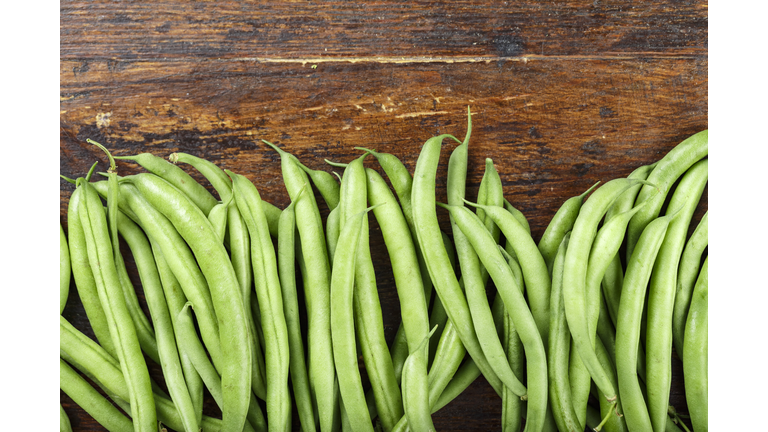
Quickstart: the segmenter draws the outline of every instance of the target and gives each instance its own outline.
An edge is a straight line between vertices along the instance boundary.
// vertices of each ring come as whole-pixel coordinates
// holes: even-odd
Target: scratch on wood
[[[689,59],[699,57],[699,55],[680,55],[640,51],[636,52],[609,52],[599,55],[537,55],[533,54],[522,56],[442,56],[430,57],[426,56],[394,57],[379,56],[359,57],[330,57],[296,58],[254,57],[248,57],[225,59],[219,61],[245,61],[265,63],[300,64],[305,67],[308,63],[314,64],[321,63],[339,63],[343,62],[354,63],[408,64],[445,63],[451,64],[456,63],[487,63],[504,61],[517,62],[541,61],[552,60],[558,61],[567,60],[635,60],[639,57],[648,58],[681,59]]]
[[[418,112],[401,114],[394,117],[399,118],[406,118],[424,116],[437,115],[442,114],[446,114],[449,112],[445,111],[431,111],[427,112]]]

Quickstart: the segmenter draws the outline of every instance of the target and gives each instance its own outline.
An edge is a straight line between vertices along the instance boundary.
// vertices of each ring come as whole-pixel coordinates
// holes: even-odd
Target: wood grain
[[[707,127],[708,109],[707,4],[701,1],[664,1],[640,4],[625,1],[499,2],[472,0],[445,3],[430,1],[349,3],[336,1],[257,2],[100,1],[63,1],[60,5],[60,174],[73,178],[83,175],[94,162],[107,169],[102,152],[85,142],[86,137],[103,143],[118,156],[147,151],[165,157],[176,150],[198,155],[252,179],[264,198],[281,208],[288,204],[276,153],[259,143],[264,138],[292,152],[311,168],[331,170],[322,160],[348,161],[359,154],[354,146],[367,146],[399,156],[412,171],[422,143],[433,135],[447,132],[463,138],[468,106],[473,114],[467,196],[474,200],[486,158],[492,158],[500,174],[506,197],[527,216],[537,240],[561,203],[597,182],[626,175],[638,166],[655,161],[684,138]],[[434,416],[437,430],[499,430],[501,401],[481,376],[462,396]],[[387,339],[392,340],[399,321],[399,305],[381,235],[375,222],[370,226]],[[77,431],[103,430],[62,394],[61,400]],[[64,316],[88,332],[87,321],[73,286]],[[680,361],[674,357],[672,403],[685,412]],[[454,144],[446,142],[438,173],[437,200],[445,200],[445,177],[448,155]],[[60,218],[66,229],[66,209],[73,186],[61,181]],[[119,163],[121,175],[141,171],[135,164]],[[706,191],[694,220],[698,220],[707,208]],[[447,213],[439,212],[440,222],[447,228]],[[135,268],[128,269],[139,287]],[[217,412],[209,402],[206,412]],[[188,172],[207,185],[196,172]],[[378,168],[372,159],[365,165]]]
[[[372,2],[310,1],[265,2],[203,1],[188,3],[169,1],[146,3],[133,1],[117,3],[102,1],[67,1],[61,3],[62,59],[141,59],[168,60],[194,58],[224,59],[253,58],[280,61],[313,58],[344,58],[374,61],[402,57],[428,60],[437,57],[452,59],[471,59],[477,57],[509,58],[524,55],[557,56],[605,56],[644,54],[667,56],[692,55],[705,56],[707,48],[707,4],[697,1],[662,1],[637,4],[623,1],[500,2],[471,0],[448,2],[426,1],[380,1]]]

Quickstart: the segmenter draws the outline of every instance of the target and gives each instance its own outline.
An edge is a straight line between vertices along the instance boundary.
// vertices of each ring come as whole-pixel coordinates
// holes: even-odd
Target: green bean
[[[458,368],[442,392],[432,405],[432,413],[437,412],[457,397],[482,374],[472,359],[469,356],[464,363]],[[497,333],[502,331],[503,320],[501,317],[504,310],[503,303],[500,296],[497,295],[492,306],[497,327]]]
[[[180,191],[161,178],[150,174],[139,174],[124,178],[136,187],[149,203],[169,219],[179,233],[190,246],[209,285],[215,287],[211,294],[218,321],[223,361],[220,369],[224,392],[223,423],[226,430],[240,430],[244,424],[251,392],[251,362],[247,328],[243,312],[245,311],[236,276],[224,246],[215,237],[212,227],[201,210]]]
[[[575,411],[569,383],[568,364],[570,353],[570,334],[565,317],[565,307],[563,301],[563,264],[568,243],[571,233],[566,233],[554,259],[552,267],[552,283],[550,307],[550,329],[548,359],[549,395],[553,413],[558,429],[562,431],[579,432],[584,430],[584,425],[579,423],[579,419]]]
[[[250,242],[245,224],[240,213],[235,205],[229,205],[225,214],[225,226],[216,228],[221,232],[227,231],[228,235],[225,239],[228,243],[232,265],[241,288],[249,336],[253,342],[251,346],[252,370],[252,381],[251,386],[254,393],[262,399],[266,398],[264,355],[262,351],[262,343],[254,321],[254,315],[251,311],[252,284],[253,280],[250,252]],[[181,152],[170,154],[169,159],[174,164],[180,162],[189,164],[203,175],[212,185],[223,202],[228,202],[233,198],[231,180],[223,170],[211,161]],[[267,208],[276,210],[279,216],[279,210],[266,203],[263,207],[268,214]],[[270,227],[271,234],[276,236],[276,228]],[[271,224],[276,226],[276,221]]]
[[[73,327],[65,318],[60,317],[60,349],[62,357],[79,369],[98,384],[103,387],[106,393],[127,412],[131,412],[131,405],[124,402],[129,399],[129,391],[118,361],[108,353],[98,344]],[[157,418],[163,423],[176,430],[182,430],[183,426],[176,407],[167,397],[156,392],[154,396],[155,406],[157,410]],[[221,421],[204,415],[201,423],[203,432],[221,431]],[[154,428],[158,427],[155,423]]]
[[[434,286],[449,317],[460,336],[462,342],[486,378],[495,376],[483,353],[473,327],[468,306],[454,273],[451,269],[446,250],[441,238],[435,207],[435,178],[442,140],[450,135],[441,135],[427,140],[423,146],[415,169],[411,200],[413,204],[413,219],[418,241]]]
[[[159,360],[170,396],[176,405],[185,428],[192,431],[197,430],[199,421],[188,389],[183,374],[171,318],[159,275],[149,242],[140,228],[124,214],[118,211],[118,231],[126,242],[134,258],[154,326]]]
[[[129,432],[135,430],[132,421],[122,413],[67,364],[60,358],[60,387],[75,403],[83,409],[110,432]],[[67,418],[65,414],[63,418]]]
[[[224,202],[231,193],[231,181],[224,171],[219,167],[210,161],[205,159],[181,152],[176,152],[169,155],[169,160],[175,164],[179,162],[185,163],[190,165],[200,172],[212,185]],[[263,209],[268,221],[270,234],[273,238],[277,236],[277,230],[278,220],[281,210],[270,203],[263,201]]]
[[[201,335],[214,363],[218,368],[223,359],[219,331],[219,325],[214,312],[213,303],[206,279],[201,271],[189,246],[176,229],[170,220],[148,202],[135,186],[126,182],[120,182],[120,200],[126,209],[130,209],[136,216],[140,225],[152,242],[160,248],[165,259],[182,288],[186,297],[192,302],[198,312]]]
[[[417,237],[413,222],[411,198],[413,179],[410,173],[403,163],[394,155],[386,153],[381,153],[362,147],[355,147],[356,149],[366,151],[375,157],[389,179],[397,196],[412,238],[415,242]],[[405,341],[405,333],[401,326],[398,330],[391,349],[396,376],[400,374],[401,366],[408,354],[407,345]],[[429,358],[432,359],[445,325],[446,316],[440,302],[436,297],[434,304],[438,306],[435,317],[430,319],[430,327],[438,326],[436,333],[430,339]],[[415,247],[426,300],[428,305],[432,300],[432,283],[420,247]],[[453,246],[446,243],[446,248]],[[445,243],[445,233],[443,235]]]
[[[251,241],[249,237],[248,230],[242,214],[236,205],[231,205],[227,214],[227,223],[229,238],[230,259],[238,281],[245,309],[244,314],[246,318],[248,330],[252,351],[252,381],[251,386],[253,393],[263,400],[266,398],[266,374],[262,338],[260,330],[257,326],[256,317],[260,317],[260,311],[258,315],[252,313],[252,309],[259,312],[258,304],[256,308],[252,308],[252,302],[258,303],[253,294],[253,271],[251,261]]]
[[[404,414],[402,404],[401,392],[395,376],[390,353],[384,336],[382,315],[369,243],[368,226],[368,216],[362,220],[363,231],[358,241],[357,257],[355,263],[355,291],[354,302],[355,328],[375,398],[378,415],[384,428],[389,431]],[[367,198],[367,180],[363,162],[367,153],[351,161],[345,169],[341,184],[339,210],[342,231],[350,216],[365,209]]]
[[[647,181],[655,186],[646,185],[641,189],[635,202],[642,202],[658,188],[661,192],[655,195],[652,201],[640,212],[632,220],[629,225],[627,235],[627,257],[631,256],[634,246],[646,225],[658,215],[664,203],[669,190],[679,177],[688,170],[688,168],[708,154],[708,130],[704,130],[687,138],[677,145],[658,161],[656,166],[648,176]]]
[[[544,426],[547,410],[547,364],[544,344],[532,312],[525,301],[522,292],[518,288],[509,265],[505,261],[496,243],[474,213],[462,206],[439,205],[449,210],[492,278],[516,328],[525,350],[527,369],[528,399],[526,431],[540,431]],[[483,208],[488,215],[493,218],[507,237],[505,230],[505,221],[495,217],[495,210],[506,210],[487,206]],[[528,254],[518,249],[520,260]],[[521,263],[523,274],[526,267]],[[506,213],[509,218],[514,219],[510,214]],[[536,254],[540,257],[537,249]]]
[[[208,219],[212,226],[217,237],[220,241],[224,242],[226,238],[227,220],[227,216],[229,205],[231,201],[219,203],[213,207],[208,215]],[[230,201],[232,196],[230,194]]]
[[[403,395],[405,416],[411,429],[417,431],[431,431],[435,429],[432,421],[429,402],[426,366],[426,358],[428,355],[428,340],[432,332],[430,332],[423,340],[421,344],[410,353],[403,368],[402,381],[402,389]]]
[[[152,239],[149,239],[151,249],[155,262],[168,309],[177,343],[177,348],[185,381],[195,410],[198,415],[198,423],[201,419],[203,404],[203,397],[204,383],[191,360],[181,349],[179,341],[180,336],[178,331],[177,316],[187,302],[187,299],[178,281],[171,270],[159,246],[155,245]],[[196,332],[193,337],[200,343]]]
[[[599,305],[603,300],[601,284],[608,267],[617,254],[623,240],[627,225],[631,219],[648,201],[645,201],[624,212],[617,214],[613,217],[605,220],[603,226],[599,228],[589,252],[588,265],[586,275],[586,290],[590,336],[593,335],[597,324],[600,307]]]
[[[121,288],[125,298],[125,302],[130,316],[133,322],[141,349],[149,358],[157,364],[160,364],[160,360],[155,333],[149,319],[141,308],[135,287],[130,279],[124,259],[121,254],[115,254],[115,260],[116,268]]]
[[[584,407],[589,403],[591,377],[590,373],[579,355],[573,339],[571,336],[569,345],[568,370],[569,387],[575,413],[577,419],[579,424],[584,424],[586,414]],[[585,387],[588,390],[584,391]]]
[[[340,198],[340,185],[333,175],[325,171],[311,169],[300,162],[298,162],[300,166],[307,174],[320,193],[330,210],[332,210],[338,206]]]
[[[148,153],[142,153],[132,156],[123,156],[115,157],[115,159],[132,161],[138,164],[148,171],[167,181],[183,193],[207,216],[211,210],[218,202],[212,194],[181,168],[161,157]]]
[[[623,285],[616,330],[616,362],[618,381],[627,426],[631,430],[653,430],[647,407],[637,375],[637,355],[640,342],[640,331],[642,311],[652,266],[647,264],[655,261],[670,222],[670,216],[663,216],[649,223],[638,241],[634,252],[628,263]]]
[[[381,229],[385,245],[388,251],[392,266],[395,284],[400,300],[403,332],[408,352],[413,352],[419,345],[417,341],[422,340],[427,336],[429,329],[429,316],[416,249],[403,212],[381,176],[375,171],[371,169],[366,169],[368,202],[372,205],[385,204],[375,208],[373,212]],[[424,365],[426,371],[426,361]]]
[[[301,247],[302,255],[299,261],[304,263],[303,279],[305,283],[305,293],[307,305],[308,325],[307,335],[308,343],[308,358],[310,386],[313,393],[318,411],[320,430],[325,431],[334,430],[339,424],[338,399],[339,395],[330,330],[330,269],[324,231],[318,207],[313,194],[307,193],[297,200],[298,195],[302,188],[309,187],[309,181],[307,175],[300,167],[295,157],[273,145],[264,141],[280,154],[283,179],[290,198],[295,204],[296,221]]]
[[[622,266],[620,254],[618,252],[610,262],[603,277],[601,284],[602,289],[606,302],[611,321],[615,327],[617,317],[623,280],[624,270]],[[615,215],[628,211],[634,207],[637,195],[643,185],[639,184],[629,188],[617,198],[611,206],[606,212],[605,221],[612,219]],[[627,176],[628,179],[634,179],[645,180],[656,165],[655,163],[639,167]]]
[[[72,429],[70,420],[60,403],[60,432],[72,432]]]
[[[289,370],[289,347],[287,326],[283,308],[281,287],[278,274],[276,253],[268,233],[267,221],[262,209],[260,195],[255,185],[245,177],[225,170],[233,181],[233,190],[237,206],[246,223],[251,241],[251,253],[256,290],[262,321],[265,343],[265,360],[267,384],[267,422],[273,430],[290,430],[291,399],[288,386]]]
[[[624,418],[621,414],[622,408],[622,402],[618,400],[615,404],[597,396],[599,402],[603,421],[593,430],[599,431],[604,427],[607,432],[626,432],[628,429]],[[603,366],[603,369],[607,371],[609,379],[613,382],[614,386],[618,389],[618,383],[614,364],[611,360],[611,355],[603,343],[601,338],[597,338],[595,345],[595,351],[599,360]]]
[[[448,316],[444,306],[437,295],[433,295],[432,284],[426,264],[417,245],[417,254],[419,258],[419,265],[423,283],[429,283],[425,287],[425,298],[428,304],[431,302],[429,321],[430,328],[436,326],[438,327],[435,333],[430,339],[430,349],[429,364],[431,365],[434,360],[439,342],[442,338],[442,334],[447,328],[449,324]],[[452,271],[458,268],[458,260],[456,256],[456,251],[452,240],[445,232],[441,231],[444,246],[450,262]],[[462,290],[463,292],[463,282],[459,281]],[[416,238],[414,235],[414,242]]]
[[[525,281],[525,287],[531,312],[536,322],[539,334],[546,346],[548,346],[549,322],[549,299],[551,287],[551,280],[544,260],[530,234],[517,220],[511,213],[500,207],[486,206],[466,202],[471,206],[484,209],[486,215],[492,219],[501,230],[508,242],[510,242],[518,257]]]
[[[526,396],[527,391],[525,387],[511,369],[498,334],[486,330],[493,326],[493,322],[478,255],[455,220],[455,216],[451,212],[451,223],[454,240],[464,283],[466,298],[477,339],[495,377],[486,376],[489,382],[495,379],[499,380],[514,393],[521,397]],[[463,144],[455,148],[450,157],[448,168],[448,181],[447,188],[449,205],[455,205],[462,206],[465,193],[465,189],[468,153],[468,138]],[[490,159],[486,159],[486,173],[481,188],[482,192],[486,191],[489,176],[493,174],[489,173],[488,164],[493,171],[493,164]],[[483,217],[480,207],[478,217]],[[497,228],[496,241],[499,235]]]
[[[599,222],[614,199],[629,187],[636,185],[638,181],[622,178],[609,181],[597,189],[582,207],[574,224],[564,265],[564,297],[566,317],[579,356],[605,398],[614,403],[617,397],[616,391],[599,362],[595,353],[589,324],[591,315],[587,313],[588,305],[586,283],[588,254],[594,240]]]
[[[530,235],[531,231],[530,225],[525,216],[522,212],[514,207],[508,200],[504,199],[504,208],[513,215],[516,219]]]
[[[365,151],[375,157],[389,179],[400,201],[403,213],[409,226],[412,229],[413,224],[411,198],[413,179],[410,173],[403,163],[394,155],[386,153],[382,153],[363,147],[355,147],[355,149]]]
[[[676,280],[679,261],[683,250],[690,221],[707,183],[708,175],[708,159],[703,159],[692,166],[683,176],[675,190],[667,207],[667,212],[676,211],[676,216],[671,221],[654,265],[648,292],[646,335],[646,385],[648,393],[648,407],[654,429],[659,430],[663,429],[669,403],[669,394],[672,376],[670,359],[672,355],[672,318],[674,306],[674,297],[677,285]]]
[[[69,249],[65,233],[62,225],[60,223],[60,314],[64,310],[67,300],[69,292],[71,273],[71,267]]]
[[[366,212],[361,212],[348,220],[343,226],[335,259],[331,280],[331,331],[333,339],[332,345],[342,401],[351,426],[354,431],[373,431],[369,412],[365,403],[365,397],[357,363],[357,353],[355,339],[355,321],[353,311],[353,295],[358,245]]]
[[[82,182],[78,187],[83,188],[83,208],[79,214],[81,223],[84,229],[89,261],[93,273],[101,303],[104,310],[123,373],[128,387],[132,409],[131,415],[138,430],[150,431],[154,429],[156,424],[156,416],[149,373],[137,339],[136,331],[128,311],[115,264],[114,248],[117,246],[109,237],[116,238],[116,225],[113,221],[115,233],[111,236],[102,204],[98,194],[88,182]],[[113,211],[117,208],[117,196],[113,195]],[[116,179],[111,189],[117,188]]]
[[[601,298],[599,305],[599,314],[596,330],[597,337],[601,340],[610,358],[611,362],[615,367],[616,362],[615,355],[615,329],[608,316],[607,306],[606,305],[604,299]],[[642,373],[640,376],[643,377]]]
[[[326,237],[329,261],[332,266],[335,252],[341,227],[340,224],[340,213],[337,206],[329,212],[326,223]]]
[[[608,266],[612,260],[617,254],[623,240],[626,227],[630,220],[644,204],[644,202],[606,221],[602,227],[598,230],[590,249],[585,279],[586,313],[590,344],[594,346],[597,335],[597,329],[603,297],[601,293],[601,282]],[[583,371],[590,372],[583,360],[581,366],[577,361],[574,366],[577,372],[571,379],[574,392],[574,400],[578,401],[577,411],[581,411],[589,396],[591,375]]]
[[[295,259],[295,233],[296,229],[295,218],[295,203],[293,200],[282,212],[279,220],[277,256],[284,311],[287,326],[289,341],[290,364],[289,368],[294,397],[302,429],[307,432],[316,430],[316,427],[307,371],[300,321],[300,314],[297,293]]]
[[[70,198],[68,209],[68,226],[70,259],[72,264],[72,273],[78,295],[85,310],[88,320],[98,342],[113,356],[117,355],[116,349],[114,345],[105,313],[99,299],[96,283],[90,266],[83,226],[80,221],[80,213],[84,211],[83,197],[84,193],[83,189],[78,187],[73,192]]]
[[[523,344],[509,314],[503,304],[503,300],[498,300],[502,297],[497,294],[492,307],[492,314],[497,303],[502,310],[502,319],[497,321],[502,321],[503,347],[512,371],[518,377],[525,381],[525,356]],[[511,392],[508,387],[504,387],[502,394],[502,431],[518,432],[521,426],[525,408],[525,402],[518,396]],[[522,272],[519,265],[515,259],[509,256],[507,260],[517,283],[518,288],[522,291],[524,287]],[[500,246],[499,251],[505,251]]]
[[[452,389],[448,391],[448,386],[452,383],[465,357],[466,351],[452,322],[448,320],[436,349],[434,360],[429,369],[427,377],[429,392],[429,404],[432,408],[431,412],[434,413],[460,394],[464,390],[463,384],[470,385],[464,380],[455,383]],[[407,418],[402,416],[391,432],[402,432],[409,429]],[[441,398],[443,398],[443,404],[436,408]]]
[[[690,305],[690,300],[695,282],[700,269],[702,256],[708,244],[708,211],[702,218],[684,247],[680,260],[678,272],[673,315],[673,344],[678,357],[682,358],[684,351],[684,339],[685,323]]]
[[[223,408],[223,399],[221,383],[221,379],[218,373],[208,358],[205,349],[197,337],[193,321],[189,309],[192,303],[186,303],[179,312],[176,317],[177,329],[179,336],[179,341],[180,351],[188,356],[208,389],[219,409]],[[255,429],[259,431],[263,431],[267,429],[265,420],[262,412],[255,398],[252,397],[249,406],[246,425],[250,425]]]
[[[413,393],[402,385],[403,399],[403,408],[412,410],[410,416],[426,421],[429,416],[428,382],[427,373],[429,350],[429,315],[416,250],[405,218],[395,198],[381,176],[374,170],[366,169],[368,202],[372,205],[383,204],[374,208],[373,212],[379,224],[390,259],[401,308],[402,326],[408,347],[409,356],[404,363],[409,364],[411,385],[417,388],[424,388]],[[423,401],[404,398],[408,394],[410,398],[423,396]],[[417,342],[421,339],[424,343],[423,351]],[[419,409],[425,410],[419,414]]]
[[[491,158],[486,158],[485,163],[485,170],[479,188],[477,202],[484,205],[494,205],[500,207],[504,207],[506,201],[503,195],[503,189],[501,180]],[[483,210],[477,207],[476,213],[497,242],[500,237],[500,229],[495,224],[492,219],[486,217]],[[463,205],[463,202],[459,201],[454,205]]]
[[[560,243],[567,232],[571,231],[580,211],[582,205],[586,196],[596,188],[599,184],[599,182],[593,185],[581,194],[567,199],[560,207],[550,221],[541,238],[538,244],[538,248],[547,265],[548,271],[551,275],[554,260]]]
[[[693,429],[697,432],[708,430],[708,257],[702,265],[701,271],[695,284],[694,291],[692,296],[685,329],[683,357],[683,368],[685,387],[685,394]]]

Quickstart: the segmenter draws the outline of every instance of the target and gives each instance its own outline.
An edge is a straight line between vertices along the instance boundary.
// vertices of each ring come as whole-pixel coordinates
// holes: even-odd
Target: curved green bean
[[[170,220],[178,232],[190,246],[209,285],[218,288],[210,291],[218,321],[223,361],[220,369],[224,392],[223,423],[226,429],[240,430],[246,420],[246,415],[251,392],[251,360],[246,321],[243,312],[245,311],[238,282],[225,248],[215,237],[212,227],[203,213],[189,198],[160,177],[150,174],[137,174],[123,179],[134,185],[149,203]]]
[[[208,358],[205,349],[198,339],[192,317],[189,311],[192,303],[186,303],[176,316],[177,330],[179,337],[179,350],[187,355],[205,384],[220,410],[223,406],[223,396],[220,376]],[[249,406],[246,425],[251,425],[256,431],[265,431],[267,428],[263,413],[255,398],[252,397]]]
[[[148,171],[165,180],[182,192],[207,216],[211,210],[218,202],[212,194],[181,168],[161,157],[148,153],[142,153],[132,156],[121,156],[115,157],[115,159],[132,161],[140,165]]]
[[[465,207],[445,205],[439,204],[450,211],[492,278],[501,296],[523,344],[526,354],[528,401],[526,423],[526,431],[540,431],[544,426],[547,410],[548,395],[546,350],[536,322],[523,296],[522,290],[518,289],[510,267],[503,257],[496,243],[475,214]],[[504,233],[505,225],[503,220],[493,218]],[[497,208],[485,206],[484,211],[491,216]],[[527,254],[517,253],[521,259]],[[511,214],[505,214],[514,220]]]
[[[211,161],[181,152],[176,152],[169,155],[169,160],[175,164],[179,162],[188,164],[200,172],[212,185],[224,202],[231,193],[231,181],[224,171]],[[273,238],[277,236],[277,230],[278,220],[281,210],[269,202],[263,201],[263,209],[268,221],[270,234]]]
[[[516,395],[522,397],[526,396],[527,390],[518,377],[512,372],[500,339],[497,333],[487,330],[494,325],[479,259],[470,242],[459,226],[453,213],[451,213],[451,225],[463,281],[467,303],[477,339],[491,369],[496,377],[485,376],[489,380],[498,379]],[[464,142],[453,150],[449,160],[447,182],[447,196],[449,205],[462,206],[465,194],[468,153],[468,140],[471,129],[468,129],[467,137]],[[493,181],[489,179],[495,171],[491,160],[486,158],[486,170],[480,187],[484,201],[486,199],[488,184]],[[483,208],[478,208],[478,217],[483,219]],[[495,200],[504,199],[496,194],[491,194]],[[498,242],[499,232],[497,227],[495,239]],[[490,232],[494,232],[492,220]]]
[[[418,243],[426,262],[429,274],[432,279],[434,287],[449,317],[456,329],[465,347],[485,376],[490,378],[495,376],[483,353],[473,327],[468,306],[455,274],[452,270],[445,247],[442,241],[435,208],[435,180],[442,140],[450,135],[441,135],[427,140],[423,146],[415,169],[411,200],[413,204],[413,217]]]
[[[501,207],[487,206],[465,202],[469,205],[483,209],[487,217],[491,218],[500,229],[511,246],[515,251],[522,270],[525,282],[525,288],[530,306],[530,310],[536,322],[538,331],[545,345],[548,346],[549,322],[549,299],[551,288],[551,280],[544,260],[530,234],[517,220],[511,213]]]
[[[187,302],[187,299],[183,292],[181,286],[171,270],[160,248],[149,238],[151,248],[170,315],[174,332],[176,336],[178,350],[184,377],[198,417],[198,422],[200,422],[203,408],[203,401],[204,383],[191,360],[181,348],[179,341],[180,336],[178,331],[177,316]],[[195,332],[194,336],[195,340],[202,345],[198,338],[200,337]]]
[[[615,327],[618,312],[624,273],[620,253],[617,253],[610,262],[601,283],[602,288],[611,321]],[[606,221],[611,219],[616,215],[628,211],[634,207],[637,195],[643,185],[639,184],[631,187],[618,197],[606,212],[605,217]],[[626,177],[632,179],[646,180],[648,176],[657,163],[644,165],[636,169]]]
[[[667,212],[675,211],[676,215],[671,221],[654,265],[648,290],[646,336],[645,346],[646,354],[646,384],[648,395],[648,407],[654,429],[663,430],[668,409],[672,376],[670,359],[672,355],[672,320],[674,305],[674,297],[677,286],[676,280],[679,262],[684,246],[691,219],[707,183],[708,177],[708,159],[703,159],[692,166],[683,176],[672,195]]]
[[[605,398],[610,402],[616,402],[617,393],[595,354],[593,342],[595,338],[590,333],[586,282],[588,255],[597,231],[597,226],[608,208],[617,196],[638,182],[630,179],[618,178],[605,183],[594,192],[582,207],[574,224],[564,264],[564,296],[566,317],[579,356]]]
[[[134,258],[154,326],[157,350],[160,364],[168,391],[178,410],[183,423],[187,430],[197,430],[199,422],[193,402],[183,374],[172,321],[151,247],[144,233],[137,225],[121,212],[118,212],[118,231],[128,246]]]
[[[219,325],[214,312],[213,303],[206,279],[201,271],[189,246],[173,225],[170,220],[148,202],[135,186],[126,182],[120,182],[120,199],[128,209],[136,215],[139,223],[153,243],[159,247],[171,270],[181,286],[185,296],[192,302],[196,309],[202,338],[211,356],[213,362],[218,368],[223,360],[219,331]]]
[[[648,176],[647,180],[650,184],[645,185],[638,194],[636,202],[642,202],[657,189],[662,192],[656,194],[650,203],[632,219],[629,225],[627,235],[627,257],[631,256],[635,245],[646,225],[658,215],[664,203],[669,190],[679,177],[684,173],[695,163],[708,154],[708,130],[704,130],[687,138],[677,145],[658,161],[656,166]]]
[[[541,238],[538,244],[538,248],[547,266],[548,271],[551,275],[554,260],[559,246],[566,233],[571,231],[578,215],[585,198],[591,192],[600,184],[597,182],[581,194],[567,199],[560,207],[550,221]]]
[[[695,282],[700,270],[702,256],[708,245],[708,211],[702,218],[684,247],[680,260],[677,278],[677,283],[673,313],[673,344],[678,357],[682,358],[684,351],[684,339],[685,323],[690,305],[690,301]]]

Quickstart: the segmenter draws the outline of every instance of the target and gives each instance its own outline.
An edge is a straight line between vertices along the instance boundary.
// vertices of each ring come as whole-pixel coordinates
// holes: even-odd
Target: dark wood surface
[[[597,182],[626,175],[638,166],[655,161],[684,138],[708,127],[708,5],[701,1],[665,1],[642,3],[624,1],[504,2],[475,0],[448,2],[236,2],[224,0],[216,2],[61,1],[60,6],[60,174],[81,177],[95,160],[105,169],[104,155],[85,141],[87,137],[103,143],[118,156],[147,151],[165,157],[175,150],[196,154],[250,178],[268,201],[282,208],[288,203],[276,154],[258,142],[265,138],[291,151],[312,168],[330,170],[323,158],[346,162],[359,153],[352,147],[365,146],[396,154],[412,170],[423,141],[441,132],[464,136],[467,108],[472,107],[473,124],[467,197],[475,198],[486,158],[492,158],[503,181],[506,198],[529,218],[534,238],[538,239],[561,202]],[[459,398],[434,416],[437,430],[499,430],[501,401],[482,377]],[[371,232],[387,336],[390,341],[399,322],[398,302],[379,232]],[[77,431],[103,430],[62,394],[61,401]],[[64,316],[87,331],[84,313],[73,288]],[[674,357],[672,403],[685,412],[680,361]],[[438,199],[445,196],[445,171],[451,144],[446,143],[438,174]],[[66,209],[73,187],[61,181],[60,218],[66,229]],[[135,164],[120,163],[122,174],[139,171]],[[707,207],[706,191],[695,217],[699,219]]]

